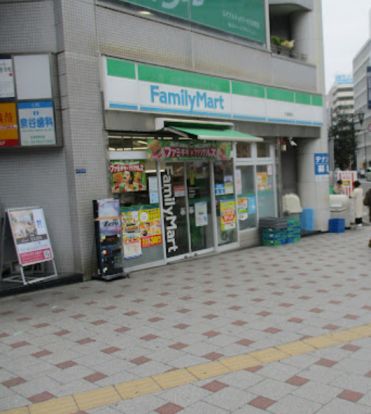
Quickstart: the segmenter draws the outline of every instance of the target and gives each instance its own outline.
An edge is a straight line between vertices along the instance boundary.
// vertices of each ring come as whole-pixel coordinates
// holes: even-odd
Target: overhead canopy
[[[201,128],[200,127],[196,128],[191,127],[175,126],[176,127],[166,128],[174,132],[179,131],[181,136],[187,136],[191,138],[196,138],[201,140],[220,141],[259,142],[263,142],[263,139],[246,133],[242,133],[232,129]]]

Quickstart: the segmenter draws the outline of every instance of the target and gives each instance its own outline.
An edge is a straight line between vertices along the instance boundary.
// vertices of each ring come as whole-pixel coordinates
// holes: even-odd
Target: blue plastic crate
[[[302,210],[301,217],[301,226],[302,230],[307,231],[313,231],[314,229],[314,213],[313,209],[306,208]]]
[[[329,220],[329,232],[332,233],[341,233],[345,232],[345,219],[341,218],[333,218]]]

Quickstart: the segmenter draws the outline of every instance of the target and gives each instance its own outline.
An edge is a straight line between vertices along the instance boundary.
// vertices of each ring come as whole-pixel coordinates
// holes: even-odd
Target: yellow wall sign
[[[17,118],[16,103],[0,103],[0,146],[14,146],[18,145],[19,136],[18,131]]]

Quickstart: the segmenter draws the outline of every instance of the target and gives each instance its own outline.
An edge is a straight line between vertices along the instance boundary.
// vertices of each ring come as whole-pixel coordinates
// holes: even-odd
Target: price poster
[[[148,248],[162,244],[161,212],[159,208],[145,208],[140,210],[139,217],[140,224],[141,244],[142,248]]]
[[[129,259],[138,257],[142,255],[141,240],[141,236],[139,222],[139,211],[135,210],[130,210],[128,211],[122,211],[121,215],[122,227],[122,240],[123,244],[124,258]]]
[[[220,203],[220,213],[221,231],[225,231],[232,230],[236,228],[236,220],[235,201],[233,200],[221,200]]]
[[[240,221],[244,221],[248,219],[248,198],[246,197],[238,197],[238,217]]]

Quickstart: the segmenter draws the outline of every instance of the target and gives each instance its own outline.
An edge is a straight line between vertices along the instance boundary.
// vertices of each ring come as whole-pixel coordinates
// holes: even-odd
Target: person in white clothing
[[[353,190],[350,197],[354,200],[355,224],[361,226],[362,226],[363,218],[363,190],[361,186],[361,184],[358,180],[353,182]]]

